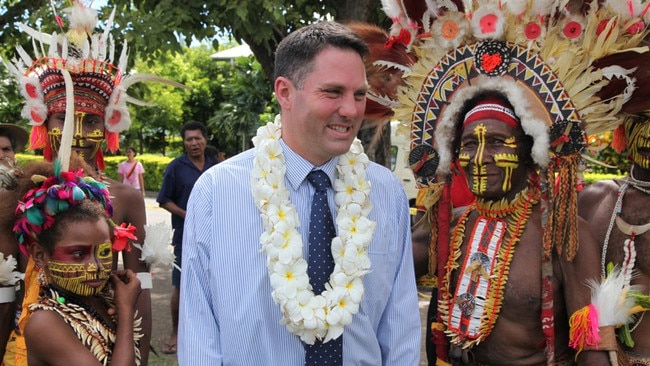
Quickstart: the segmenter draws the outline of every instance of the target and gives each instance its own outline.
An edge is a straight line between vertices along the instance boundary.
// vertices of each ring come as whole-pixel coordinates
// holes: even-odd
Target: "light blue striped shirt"
[[[250,186],[254,151],[248,150],[217,165],[204,173],[196,183],[189,199],[184,232],[178,342],[178,365],[303,366],[305,353],[301,341],[280,324],[281,310],[271,297],[272,289],[267,271],[265,254],[261,250],[259,238],[263,231],[259,212],[253,201]],[[359,311],[343,332],[343,359],[345,365],[419,365],[421,329],[412,253],[409,208],[404,190],[391,171],[372,162],[366,172],[371,184],[371,197],[373,208],[369,218],[378,224],[368,250],[372,271],[364,277],[365,292]],[[305,178],[314,167],[292,151],[281,140],[287,166],[286,183],[302,224],[299,228],[303,239],[303,255],[307,258],[310,203],[314,190]],[[333,159],[321,167],[334,183],[337,159]],[[330,187],[329,202],[335,216],[334,192]]]

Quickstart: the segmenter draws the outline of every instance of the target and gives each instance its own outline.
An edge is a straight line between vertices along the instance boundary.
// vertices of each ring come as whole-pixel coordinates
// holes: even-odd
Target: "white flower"
[[[269,206],[267,214],[271,225],[276,225],[282,223],[293,228],[297,227],[300,225],[298,216],[295,211],[295,207],[291,205],[289,201],[285,201]]]
[[[334,187],[336,192],[335,197],[335,201],[338,206],[344,206],[351,203],[356,203],[358,204],[364,202],[368,199],[368,195],[364,191],[360,190],[360,186],[358,180],[352,175],[348,175],[341,178],[335,180]]]
[[[295,207],[289,200],[289,192],[284,182],[286,169],[284,158],[279,140],[281,135],[281,121],[278,115],[274,122],[259,128],[258,133],[253,139],[256,148],[253,168],[251,172],[251,190],[254,201],[260,212],[265,231],[260,236],[261,250],[266,254],[273,299],[280,306],[283,318],[279,322],[308,345],[318,340],[327,341],[338,338],[357,312],[364,292],[362,279],[370,267],[367,249],[375,229],[375,223],[367,218],[372,208],[369,198],[370,186],[365,173],[369,160],[359,140],[354,140],[349,152],[340,157],[337,167],[338,177],[334,184],[338,231],[339,235],[333,239],[331,245],[335,266],[325,290],[319,295],[313,294],[307,273],[307,263],[302,257],[303,240],[297,229],[300,224]]]
[[[307,264],[303,259],[294,263],[287,265],[280,262],[276,262],[273,267],[273,272],[270,276],[270,282],[275,291],[282,294],[281,296],[288,299],[296,297],[298,290],[306,287],[309,283],[309,279],[306,274]]]
[[[258,128],[256,137],[255,135],[252,140],[255,146],[258,146],[259,142],[265,140],[279,140],[280,136],[280,125],[278,116],[277,115],[275,123],[269,123],[265,125]]]
[[[372,238],[374,231],[374,222],[363,216],[344,216],[343,218],[337,217],[337,224],[339,227],[339,236],[347,239],[355,237],[359,240],[365,242]]]

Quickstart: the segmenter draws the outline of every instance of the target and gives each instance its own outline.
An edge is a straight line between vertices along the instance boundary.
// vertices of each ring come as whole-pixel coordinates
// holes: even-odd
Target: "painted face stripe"
[[[480,123],[475,128],[473,132],[477,136],[478,144],[476,154],[474,158],[473,175],[472,179],[473,191],[479,194],[484,193],[487,187],[486,167],[484,163],[484,158],[486,142],[485,138],[487,130],[484,124]]]

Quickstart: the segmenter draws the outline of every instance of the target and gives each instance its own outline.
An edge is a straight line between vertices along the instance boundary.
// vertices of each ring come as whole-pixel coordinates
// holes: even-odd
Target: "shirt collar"
[[[320,166],[315,166],[295,152],[281,139],[279,141],[282,148],[285,161],[286,171],[285,175],[293,189],[297,190],[300,185],[311,171],[319,169],[324,171],[328,176],[333,187],[336,175],[335,172],[339,157],[334,157],[324,164]]]

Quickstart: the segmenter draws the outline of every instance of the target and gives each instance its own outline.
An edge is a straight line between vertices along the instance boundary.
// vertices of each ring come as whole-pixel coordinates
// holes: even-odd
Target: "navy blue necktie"
[[[321,170],[316,170],[309,173],[307,179],[315,189],[311,208],[309,232],[309,250],[308,273],[314,294],[319,295],[324,289],[334,268],[334,263],[331,251],[331,240],[335,237],[336,233],[327,197],[327,190],[331,184],[328,175]],[[305,365],[312,366],[329,366],[342,365],[342,335],[338,339],[330,341],[324,344],[318,341],[313,345],[306,345]]]

